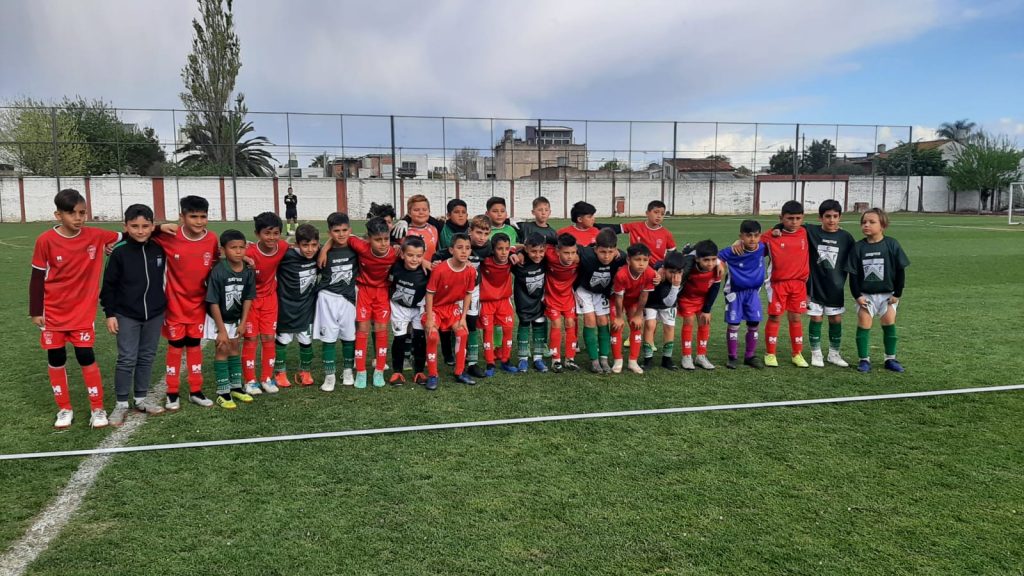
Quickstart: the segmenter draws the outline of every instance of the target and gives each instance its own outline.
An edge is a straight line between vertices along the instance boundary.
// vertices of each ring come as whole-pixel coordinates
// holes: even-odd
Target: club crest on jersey
[[[242,299],[243,285],[228,285],[225,290],[225,308],[230,310],[235,308],[237,306],[241,305]]]
[[[89,257],[90,260],[95,260],[96,256],[96,247],[92,245],[91,245],[87,247],[87,253]]]
[[[46,345],[52,345],[53,343],[53,333],[49,331],[44,331],[43,334],[43,338]]]
[[[526,288],[528,293],[531,294],[537,293],[539,290],[543,289],[544,281],[544,274],[539,275],[526,278]]]
[[[203,266],[206,267],[210,266],[210,265],[212,261],[212,254],[209,252],[204,252],[203,257]]]

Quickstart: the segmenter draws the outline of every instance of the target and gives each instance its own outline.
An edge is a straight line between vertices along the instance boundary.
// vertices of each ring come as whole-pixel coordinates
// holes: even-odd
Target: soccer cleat
[[[345,368],[343,371],[342,386],[354,386],[354,376],[352,368]]]
[[[73,419],[73,411],[69,409],[62,409],[58,411],[56,419],[53,426],[57,429],[65,429],[71,426]]]
[[[709,361],[705,355],[697,355],[695,359],[696,365],[704,369],[709,370],[714,370],[715,366]]]
[[[524,358],[519,359],[517,368],[519,372],[526,373],[528,370],[528,359]]]
[[[384,387],[386,382],[385,381],[384,375],[382,371],[375,371],[372,378],[372,383],[373,387],[378,388]]]
[[[255,381],[251,381],[245,384],[244,389],[245,393],[251,396],[262,395],[263,391]]]
[[[275,383],[278,388],[291,388],[291,383],[288,378],[286,372],[283,371],[275,373],[274,380]]]
[[[732,370],[737,369],[738,365],[738,362],[736,358],[729,358],[726,364],[726,368]]]
[[[612,367],[609,363],[607,357],[600,357],[599,361],[602,371],[606,374],[612,373]]]
[[[753,368],[758,369],[764,369],[765,365],[764,361],[760,358],[756,356],[752,356],[744,359],[744,364]]]
[[[96,429],[107,427],[109,423],[107,414],[105,410],[101,408],[91,410],[90,421],[89,423],[91,428]]]
[[[265,393],[270,394],[275,394],[280,391],[275,383],[274,379],[269,378],[260,384]]]
[[[166,398],[165,407],[167,411],[171,412],[175,412],[180,410],[180,399],[172,401],[170,398]]]
[[[456,381],[470,386],[476,385],[476,381],[467,373],[463,373],[455,376]]]
[[[534,369],[538,372],[545,373],[549,371],[549,369],[542,359],[535,359],[533,362]]]
[[[231,389],[230,395],[232,399],[237,400],[244,403],[252,403],[254,400],[252,396],[246,393],[241,389]]]
[[[355,373],[354,387],[357,389],[365,389],[367,386],[367,376],[365,371]]]
[[[551,371],[555,373],[562,373],[563,371],[563,366],[561,362],[562,361],[554,361],[551,367]]]
[[[127,416],[129,409],[129,405],[127,401],[123,402],[119,401],[116,402],[114,410],[110,414],[108,418],[109,424],[116,427],[120,427],[124,422]]]
[[[229,410],[233,410],[237,408],[237,404],[229,397],[225,398],[222,396],[218,395],[216,401],[217,405],[225,409]]]
[[[413,382],[418,385],[425,384],[429,378],[423,373],[419,372],[414,375]]]
[[[565,361],[563,365],[566,370],[575,372],[580,370],[579,366],[574,360],[570,358]]]
[[[791,360],[794,365],[798,367],[805,368],[810,367],[806,361],[801,354],[798,354],[793,356]]]
[[[830,349],[826,358],[827,362],[828,362],[839,367],[849,367],[849,365],[842,357],[838,350]]]
[[[611,368],[611,372],[617,374],[621,373],[623,368],[623,359],[615,359]]]
[[[824,359],[821,350],[812,350],[811,356],[811,360],[810,365],[817,367],[824,367]]]
[[[858,372],[867,373],[871,371],[871,364],[869,360],[863,359],[859,361],[857,368]]]
[[[892,371],[898,373],[902,373],[905,371],[902,366],[896,359],[892,358],[893,359],[886,359],[884,363],[884,369]]]
[[[765,366],[770,367],[777,367],[779,366],[776,354],[765,354],[763,362]]]
[[[213,401],[207,398],[200,392],[195,394],[190,394],[189,399],[190,402],[199,406],[204,407],[213,407]]]
[[[683,370],[695,370],[692,356],[685,355],[681,357],[680,366]]]
[[[310,386],[314,384],[314,381],[310,372],[308,371],[301,371],[298,375],[297,380],[300,385],[304,387]]]
[[[466,374],[467,373],[474,378],[483,378],[487,377],[487,376],[483,369],[477,364],[470,364],[466,370]]]
[[[643,374],[644,370],[636,360],[630,360],[627,364],[627,368],[632,372],[636,374]]]
[[[165,411],[163,407],[159,406],[159,404],[147,398],[136,398],[134,407],[136,411],[149,415],[156,415],[161,414]]]
[[[395,386],[400,386],[406,383],[406,380],[403,374],[396,372],[390,376],[389,383]]]
[[[518,368],[510,362],[506,361],[500,363],[500,366],[503,371],[510,374],[515,374],[519,372]]]
[[[676,371],[680,369],[674,362],[671,356],[662,356],[661,366],[662,368],[671,371]]]
[[[592,373],[599,374],[603,374],[603,368],[598,360],[594,360],[591,362],[590,371]]]
[[[330,374],[326,375],[324,380],[319,389],[324,392],[333,392],[335,388],[336,384],[336,374]]]
[[[651,357],[645,357],[643,360],[642,365],[641,365],[644,370],[649,370],[653,368],[653,356],[649,356]]]
[[[494,377],[495,373],[495,366],[493,365],[488,365],[485,370],[484,372],[484,376],[488,378]]]
[[[435,391],[438,387],[438,376],[431,376],[426,379],[425,388],[430,391]]]

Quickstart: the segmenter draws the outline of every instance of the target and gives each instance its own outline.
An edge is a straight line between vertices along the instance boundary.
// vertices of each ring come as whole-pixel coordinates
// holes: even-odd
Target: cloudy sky
[[[1024,141],[1024,0],[866,0],[850,2],[720,0],[716,2],[686,1],[479,0],[347,2],[302,0],[236,0],[234,8],[243,64],[237,85],[253,111],[542,118],[574,127],[577,139],[618,157],[631,143],[638,156],[672,147],[672,124],[581,123],[568,120],[653,120],[714,122],[679,126],[679,150],[769,151],[795,138],[793,125],[752,127],[728,122],[803,123],[805,138],[838,138],[840,151],[858,152],[896,139],[927,138],[938,123],[964,118]],[[180,72],[191,44],[191,21],[198,11],[190,0],[6,0],[0,47],[0,101],[25,96],[47,100],[74,94],[103,99],[120,108],[180,108]],[[321,148],[337,154],[343,136],[348,150],[388,144],[388,119],[323,116],[252,115],[257,131],[308,155]],[[426,120],[400,119],[395,129],[400,143],[409,148],[483,146],[508,126],[522,131],[524,121],[446,120]],[[162,139],[173,139],[175,117],[166,112],[125,112],[126,119],[155,126]],[[807,124],[864,124],[868,127],[811,126]]]

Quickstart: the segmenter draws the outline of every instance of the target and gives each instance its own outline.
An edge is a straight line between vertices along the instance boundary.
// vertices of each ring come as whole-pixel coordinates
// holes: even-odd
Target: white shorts
[[[204,322],[203,338],[210,340],[214,340],[217,338],[218,332],[215,320],[210,315],[206,315],[205,324]],[[230,339],[237,339],[240,335],[238,330],[239,326],[238,322],[230,323],[225,322],[225,328]]]
[[[391,303],[391,320],[392,330],[395,337],[404,336],[408,334],[410,323],[413,330],[423,330],[422,317],[424,313],[424,306],[416,307],[409,307],[403,306],[393,301]]]
[[[891,293],[881,293],[879,294],[862,294],[867,300],[867,305],[866,309],[871,316],[880,318],[886,314],[889,306],[893,307],[894,311],[898,308],[898,304],[890,304],[888,299],[894,295]]]
[[[812,317],[829,316],[827,317],[836,316],[841,316],[846,312],[845,307],[835,307],[823,306],[811,300],[807,300],[807,315]]]
[[[648,321],[659,321],[666,326],[674,327],[676,322],[676,315],[677,311],[676,307],[663,309],[644,308],[644,319]]]
[[[355,341],[356,327],[356,310],[354,304],[341,295],[326,291],[321,291],[317,297],[316,310],[313,327],[313,333],[317,339],[327,343],[335,342],[339,339],[346,341]]]
[[[610,314],[610,303],[608,297],[600,294],[596,294],[582,287],[579,287],[574,290],[577,312],[579,314],[584,314],[593,313],[599,316],[605,316]]]
[[[312,345],[312,337],[311,332],[308,330],[304,332],[286,333],[276,333],[276,341],[281,344],[286,346],[291,343],[293,339],[298,341],[299,344],[304,345]]]
[[[476,285],[473,290],[471,296],[471,301],[470,308],[466,315],[469,316],[478,316],[480,312],[480,286]]]

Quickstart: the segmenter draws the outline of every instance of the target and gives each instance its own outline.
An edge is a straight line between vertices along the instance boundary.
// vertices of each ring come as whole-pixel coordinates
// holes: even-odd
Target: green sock
[[[674,351],[674,341],[670,341],[668,342],[664,342],[662,347],[663,357],[672,358]]]
[[[523,359],[528,359],[530,352],[530,332],[531,328],[530,323],[524,322],[519,324],[517,332],[518,358]]]
[[[480,330],[474,330],[469,333],[467,345],[466,365],[476,364],[478,362],[480,343]]]
[[[808,336],[810,348],[813,351],[820,351],[821,345],[822,322],[811,320],[808,325]]]
[[[242,388],[242,378],[241,359],[239,355],[228,356],[227,362],[229,374],[229,381],[231,388]]]
[[[287,371],[286,363],[287,361],[287,346],[276,342],[275,351],[276,349],[274,369],[275,374],[278,373]]]
[[[863,328],[858,326],[856,335],[856,339],[858,355],[860,359],[869,359],[869,352],[870,330],[869,328]]]
[[[603,358],[608,358],[611,351],[611,346],[610,327],[607,325],[598,326],[598,334],[599,356]]]
[[[300,370],[306,372],[310,371],[312,366],[313,354],[312,345],[304,346],[300,345]]]
[[[841,349],[842,334],[842,323],[830,323],[828,332],[829,344],[829,348],[837,351]]]
[[[326,342],[322,342],[322,359],[325,375],[333,375],[336,371],[336,342]]]
[[[355,340],[342,340],[342,346],[343,368],[348,369],[354,369],[355,345]]]
[[[596,360],[598,357],[598,331],[596,327],[588,327],[584,326],[583,333],[585,345],[589,356],[592,360]]]
[[[549,352],[547,341],[548,337],[547,322],[533,323],[532,326],[532,331],[534,354],[537,357],[547,356]]]
[[[227,394],[230,390],[229,369],[227,360],[215,359],[214,364],[217,392],[219,394]]]
[[[888,326],[882,325],[883,335],[883,340],[886,359],[895,358],[897,349],[897,345],[898,339],[895,325],[890,325]]]
[[[642,354],[644,359],[653,358],[654,352],[654,347],[651,343],[644,341],[642,344]]]

